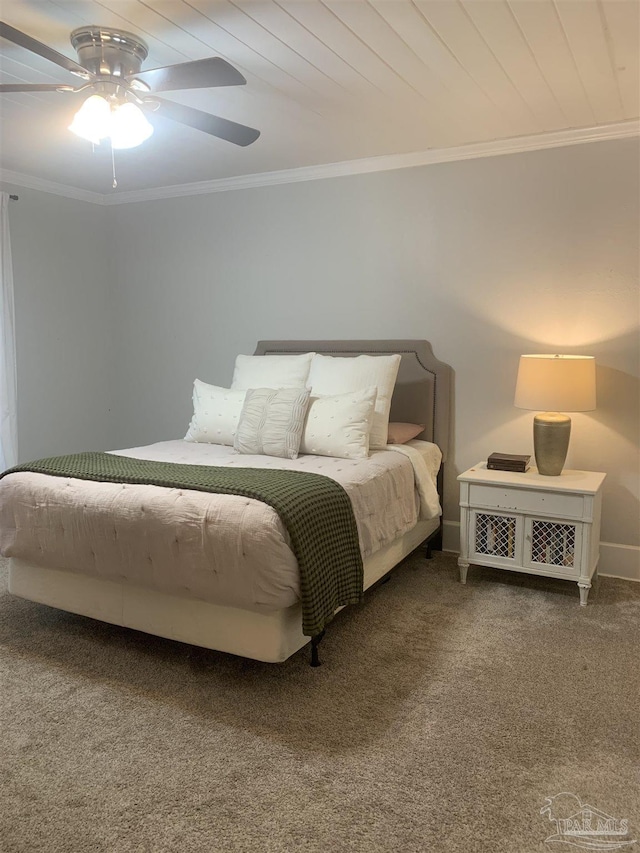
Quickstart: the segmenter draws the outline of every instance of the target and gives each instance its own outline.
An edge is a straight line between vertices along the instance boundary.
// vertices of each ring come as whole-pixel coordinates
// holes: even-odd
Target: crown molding
[[[0,181],[107,206],[253,188],[394,170],[443,163],[527,152],[587,143],[613,140],[640,136],[640,119],[598,126],[557,131],[405,154],[389,155],[261,173],[133,191],[125,191],[104,195],[6,170],[0,170]]]
[[[0,182],[53,194],[73,199],[103,205],[105,197],[101,194],[62,184],[22,173],[0,168]]]
[[[640,135],[640,121],[635,120],[602,126],[568,130],[492,141],[406,154],[388,155],[307,167],[248,175],[139,191],[121,192],[103,197],[106,205],[163,199],[277,185],[401,169],[448,162],[532,151],[578,144],[624,138]]]

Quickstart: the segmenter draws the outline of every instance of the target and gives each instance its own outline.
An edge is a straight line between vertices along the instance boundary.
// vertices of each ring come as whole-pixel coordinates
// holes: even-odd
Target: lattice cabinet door
[[[523,518],[516,514],[479,510],[471,510],[470,517],[471,540],[470,559],[490,560],[492,564],[508,566],[515,566],[522,561],[521,533]]]
[[[526,517],[525,525],[524,565],[538,570],[551,569],[555,572],[577,577],[580,573],[582,542],[582,524],[565,521],[531,517]]]

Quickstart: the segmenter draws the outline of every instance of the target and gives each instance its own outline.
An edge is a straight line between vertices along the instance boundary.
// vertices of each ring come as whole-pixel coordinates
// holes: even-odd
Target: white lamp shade
[[[112,108],[110,132],[112,147],[118,149],[136,147],[150,137],[153,132],[153,127],[147,120],[140,108],[135,104],[128,102]]]
[[[92,95],[84,101],[68,128],[78,136],[96,144],[103,138],[110,134],[111,112],[109,104],[106,99],[99,95]]]
[[[596,403],[595,358],[591,356],[558,355],[550,354],[521,355],[519,366],[515,396],[515,407],[538,411],[563,412],[577,412],[595,410]]]

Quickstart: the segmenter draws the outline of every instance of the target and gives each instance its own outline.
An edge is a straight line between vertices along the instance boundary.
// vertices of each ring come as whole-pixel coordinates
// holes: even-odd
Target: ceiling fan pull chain
[[[115,164],[115,155],[113,145],[110,145],[111,149],[112,171],[112,189],[116,189],[118,184],[117,184]]]

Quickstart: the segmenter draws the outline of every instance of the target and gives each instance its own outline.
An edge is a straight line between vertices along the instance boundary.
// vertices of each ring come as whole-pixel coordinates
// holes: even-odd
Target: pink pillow
[[[425,429],[425,425],[406,423],[394,423],[390,422],[388,426],[388,431],[387,444],[403,444],[414,438],[418,435]]]

